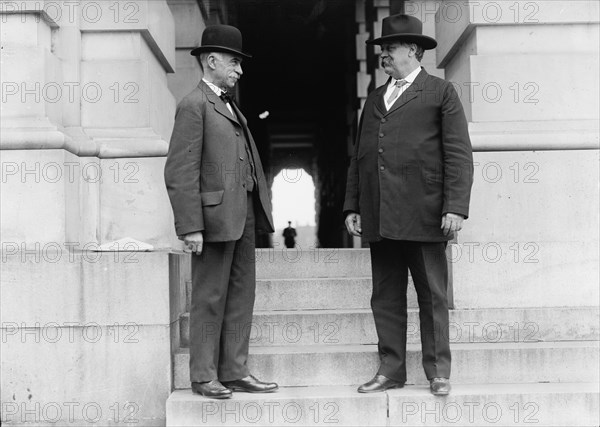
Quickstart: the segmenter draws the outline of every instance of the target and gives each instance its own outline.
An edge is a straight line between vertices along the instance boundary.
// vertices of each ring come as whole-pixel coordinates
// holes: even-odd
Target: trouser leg
[[[249,193],[246,222],[242,236],[239,240],[228,242],[205,242],[201,256],[192,255],[192,299],[190,313],[190,378],[192,382],[203,382],[218,379],[226,381],[247,376],[247,362],[249,338],[255,292],[255,263],[254,259],[255,237],[255,218],[251,193]]]
[[[217,368],[220,354],[220,337],[225,310],[228,286],[235,242],[204,242],[202,255],[192,255],[192,298],[190,312],[190,381],[195,382],[201,382],[210,381],[218,378]]]
[[[428,379],[439,377],[450,378],[451,357],[448,332],[449,322],[449,316],[447,295],[448,281],[447,259],[445,253],[446,244],[442,242],[431,243],[415,242],[409,242],[409,247],[407,251],[408,263],[418,297],[422,348],[422,361],[425,372]]]
[[[406,382],[406,344],[407,322],[407,286],[408,272],[407,265],[403,259],[400,242],[389,240],[370,243],[373,281],[373,288],[371,303],[378,339],[378,348],[380,360],[380,367],[378,373],[397,381]]]
[[[255,269],[255,217],[252,193],[248,193],[248,213],[243,235],[235,244],[228,291],[226,300],[220,346],[221,355],[219,360],[218,377],[221,381],[230,381],[246,377],[249,373],[247,363],[249,348],[249,342],[255,297],[256,274]]]

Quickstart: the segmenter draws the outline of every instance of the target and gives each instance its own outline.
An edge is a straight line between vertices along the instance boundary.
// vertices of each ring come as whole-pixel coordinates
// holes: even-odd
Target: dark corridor
[[[348,143],[352,139],[357,117],[356,78],[357,66],[355,40],[357,30],[355,22],[355,2],[346,0],[230,0],[227,12],[228,22],[240,28],[244,37],[244,49],[254,57],[244,63],[244,77],[240,82],[239,99],[259,148],[270,184],[281,169],[301,167],[312,175],[316,187],[317,235],[321,247],[347,247],[349,241],[343,222],[342,212],[348,159]],[[266,111],[270,113],[266,119],[260,119],[258,115]]]

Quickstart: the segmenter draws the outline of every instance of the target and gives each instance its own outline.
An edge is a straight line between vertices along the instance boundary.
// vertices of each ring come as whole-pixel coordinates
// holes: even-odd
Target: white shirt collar
[[[416,78],[421,71],[422,67],[420,66],[417,68],[407,76],[403,79],[403,80],[407,81],[409,85],[413,83]],[[400,80],[392,78],[390,85],[395,85],[395,83]]]
[[[218,96],[220,96],[223,91],[222,89],[212,83],[208,81],[204,78],[202,78],[202,82],[203,80],[213,91]]]
[[[203,78],[202,77],[202,81],[204,81],[215,94],[220,97],[223,91],[222,89],[210,82]],[[225,102],[225,104],[227,108],[235,118],[235,114],[230,102]]]

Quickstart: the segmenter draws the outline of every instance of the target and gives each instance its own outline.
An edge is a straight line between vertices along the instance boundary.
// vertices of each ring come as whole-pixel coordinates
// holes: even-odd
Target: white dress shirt
[[[216,95],[220,97],[223,91],[222,89],[210,82],[203,78],[201,79],[214,91]],[[225,102],[228,109],[235,118],[235,115],[231,106],[229,102]]]
[[[389,100],[390,96],[396,87],[396,84],[399,80],[392,78],[384,95],[384,99],[387,111],[388,111],[395,102],[408,88],[414,81],[421,70],[420,66],[403,79],[408,83],[401,87],[398,95],[395,99]],[[387,102],[391,100],[391,103]]]

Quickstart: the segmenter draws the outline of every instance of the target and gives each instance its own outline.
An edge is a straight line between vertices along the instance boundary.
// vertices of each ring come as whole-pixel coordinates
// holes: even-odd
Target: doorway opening
[[[275,228],[273,242],[274,248],[285,248],[283,233],[285,228],[290,224],[295,230],[296,234],[295,239],[296,247],[302,250],[314,248],[318,246],[316,231],[315,185],[311,176],[304,169],[283,169],[274,179],[272,187],[273,217]]]
[[[270,185],[274,185],[274,178],[284,169],[299,169],[312,178],[315,186],[315,225],[319,247],[347,247],[352,244],[345,230],[342,212],[348,162],[348,147],[353,139],[360,105],[356,95],[356,77],[359,66],[356,55],[356,6],[354,1],[342,0],[229,0],[228,5],[229,23],[238,27],[244,36],[244,49],[254,57],[243,62],[244,76],[240,81],[239,99],[257,144]],[[273,235],[273,242],[279,241],[281,236]],[[291,186],[292,192],[299,187]]]

